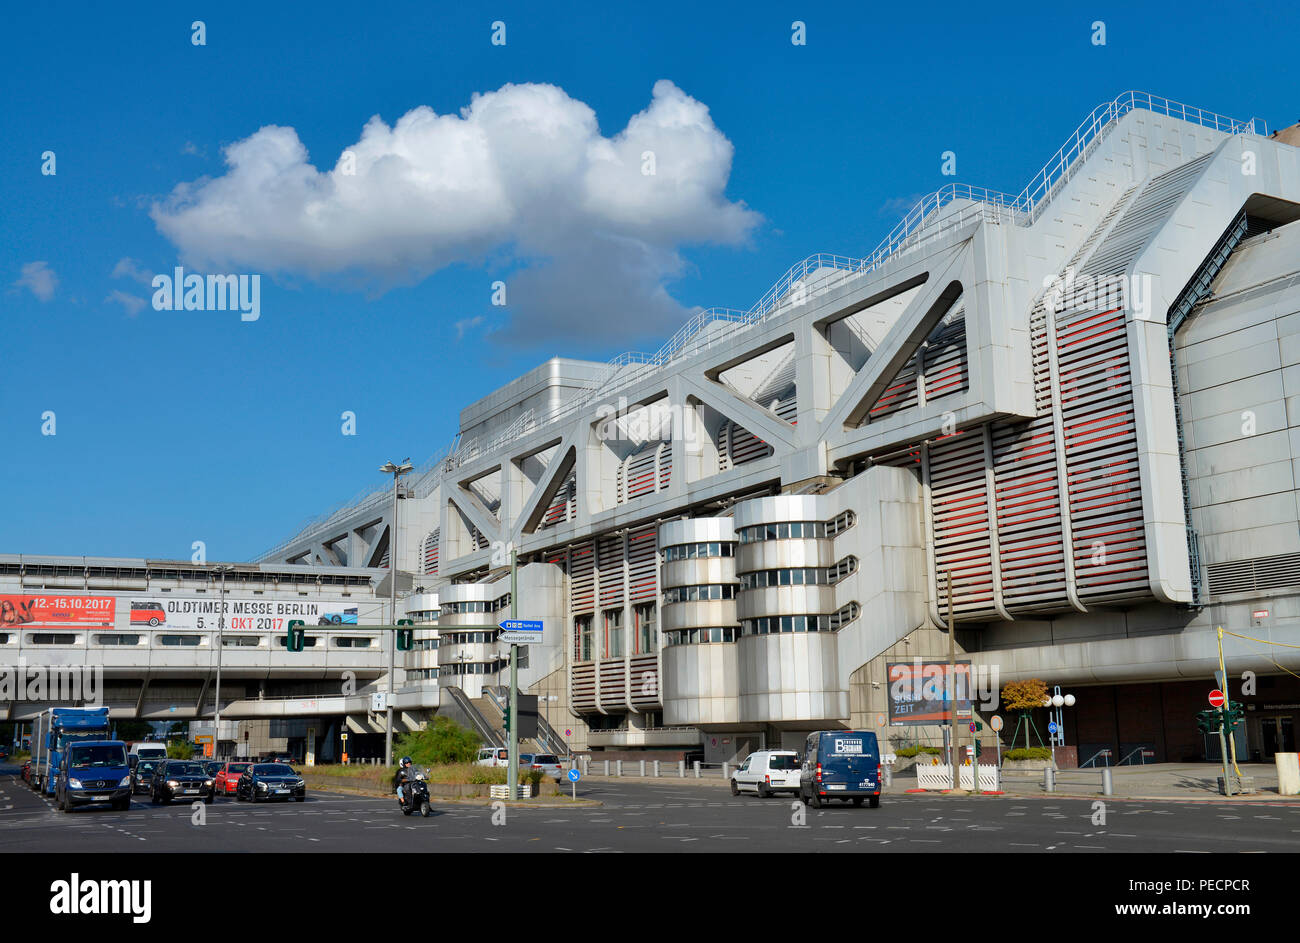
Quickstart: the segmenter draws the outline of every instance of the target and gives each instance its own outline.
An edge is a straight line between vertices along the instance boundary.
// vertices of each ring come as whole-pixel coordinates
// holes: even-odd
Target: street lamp
[[[1052,745],[1053,762],[1055,766],[1055,750],[1057,743],[1064,747],[1064,732],[1062,708],[1066,706],[1073,707],[1076,703],[1076,697],[1072,694],[1062,695],[1060,685],[1053,687],[1053,694],[1045,700],[1044,705],[1049,711],[1049,718],[1055,725],[1055,731],[1049,730],[1049,739]]]
[[[413,469],[408,457],[400,464],[388,462],[379,469],[383,474],[393,474],[393,511],[388,544],[390,589],[390,625],[396,626],[396,582],[398,555],[397,539],[399,483],[400,477]],[[392,763],[393,708],[396,640],[396,630],[394,629],[390,643],[388,681],[388,694],[386,704],[386,731],[385,764]]]
[[[217,660],[214,705],[214,719],[212,740],[214,760],[219,758],[220,689],[223,648],[223,639],[225,600],[225,574],[234,568],[229,565],[217,565],[213,570],[221,574],[219,617],[217,635]]]

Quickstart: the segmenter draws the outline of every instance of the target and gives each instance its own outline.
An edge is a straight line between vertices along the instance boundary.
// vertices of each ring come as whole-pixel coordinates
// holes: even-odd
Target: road
[[[605,803],[599,808],[506,808],[503,814],[486,805],[436,804],[432,818],[402,817],[391,800],[317,792],[304,803],[250,804],[222,798],[203,809],[206,824],[194,824],[195,811],[185,804],[156,807],[138,798],[126,813],[94,808],[61,813],[14,776],[12,768],[0,767],[0,851],[181,852],[552,852],[952,852],[1228,852],[1293,851],[1300,847],[1300,803],[1191,803],[1112,800],[1105,805],[1105,823],[1093,824],[1095,800],[1061,798],[886,796],[878,809],[839,806],[814,811],[788,798],[734,797],[714,786],[589,781],[579,787],[579,795]]]

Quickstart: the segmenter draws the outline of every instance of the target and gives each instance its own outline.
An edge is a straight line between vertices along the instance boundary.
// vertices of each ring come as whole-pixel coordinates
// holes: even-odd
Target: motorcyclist
[[[395,772],[393,779],[393,784],[399,804],[403,799],[403,790],[415,777],[415,772],[410,755],[401,758],[399,767]]]

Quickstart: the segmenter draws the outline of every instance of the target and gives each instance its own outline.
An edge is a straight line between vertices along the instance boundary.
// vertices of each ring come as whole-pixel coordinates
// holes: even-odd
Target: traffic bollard
[[[1050,793],[1055,791],[1055,779],[1054,770],[1050,767],[1044,768],[1044,785],[1045,791]]]
[[[679,778],[686,778],[685,767],[685,760],[679,760]]]
[[[639,773],[640,777],[644,778],[646,774],[646,760],[639,760]]]
[[[1102,774],[1102,791],[1103,795],[1110,796],[1114,795],[1113,784],[1112,771],[1110,767],[1103,767]]]
[[[660,761],[656,759],[653,763],[653,774],[655,778],[660,778]]]
[[[616,761],[616,776],[622,777],[623,773],[623,762],[621,759]]]
[[[610,762],[607,758],[604,762],[604,774],[607,778],[610,774]]]
[[[694,775],[696,779],[701,778],[701,762],[697,760],[693,762],[694,771]]]
[[[729,777],[729,764],[725,760],[722,764],[722,778],[726,781]]]

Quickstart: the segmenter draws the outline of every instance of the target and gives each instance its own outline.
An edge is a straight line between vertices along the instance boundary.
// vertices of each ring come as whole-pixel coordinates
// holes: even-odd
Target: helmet
[[[410,756],[404,756],[401,760],[401,766],[408,766],[412,764],[412,760]]]

